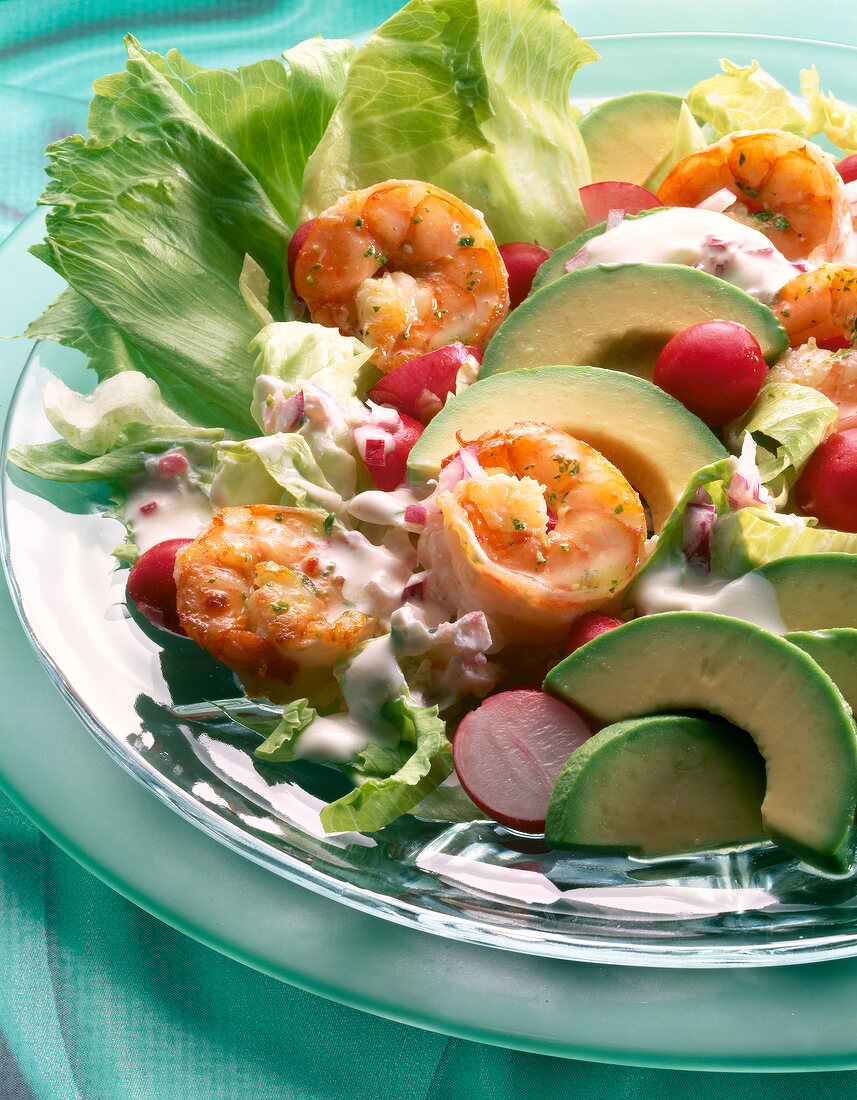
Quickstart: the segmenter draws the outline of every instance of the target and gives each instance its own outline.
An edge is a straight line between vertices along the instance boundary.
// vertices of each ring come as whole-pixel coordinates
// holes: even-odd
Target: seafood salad
[[[377,832],[405,814],[452,822],[487,819],[561,849],[619,851],[645,856],[772,842],[821,875],[852,870],[857,774],[857,320],[857,113],[822,90],[815,69],[800,73],[800,101],[754,63],[729,63],[681,96],[646,90],[578,109],[571,99],[575,71],[598,57],[549,0],[412,0],[361,46],[318,38],[236,72],[199,69],[173,51],[161,58],[128,37],[128,70],[96,81],[88,138],[73,136],[50,146],[47,238],[35,251],[69,283],[27,334],[75,346],[89,357],[95,387],[83,395],[52,379],[42,397],[56,442],[16,448],[9,460],[38,478],[108,482],[127,536],[114,555],[128,576],[129,628],[183,635],[235,674],[236,695],[217,704],[237,721],[257,702],[255,761],[280,768],[305,759],[341,770],[352,788],[320,811],[325,831]]]

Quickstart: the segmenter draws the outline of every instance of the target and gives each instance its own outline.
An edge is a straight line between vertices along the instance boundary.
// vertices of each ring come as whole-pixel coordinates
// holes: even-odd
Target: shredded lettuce
[[[421,179],[443,187],[481,211],[498,241],[535,240],[552,248],[567,241],[587,227],[577,189],[589,179],[588,160],[569,100],[569,85],[577,69],[598,56],[563,19],[554,0],[412,0],[373,34],[352,60],[342,96],[321,142],[310,158],[304,182],[302,217],[315,216],[348,189],[361,188],[388,178]]]
[[[832,552],[857,553],[857,535],[816,526],[814,519],[780,514],[757,508],[742,508],[718,518],[712,540],[711,569],[726,577],[736,577],[766,562],[790,556]]]

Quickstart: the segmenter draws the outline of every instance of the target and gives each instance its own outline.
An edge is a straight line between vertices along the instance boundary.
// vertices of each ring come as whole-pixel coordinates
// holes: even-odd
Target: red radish
[[[656,362],[653,380],[659,387],[680,401],[710,427],[718,427],[743,414],[758,396],[768,370],[758,342],[749,330],[737,322],[724,320],[704,321],[679,332],[663,348]]]
[[[176,606],[177,591],[174,577],[176,554],[193,540],[186,538],[175,538],[158,543],[140,555],[130,571],[126,587],[128,596],[138,611],[156,627],[181,635],[185,634],[178,617]]]
[[[453,743],[453,758],[458,778],[469,796],[483,811],[500,824],[522,832],[543,833],[549,798],[560,771],[572,752],[591,736],[593,731],[580,715],[567,704],[539,690],[519,689],[498,693],[485,699],[477,709],[466,715],[459,725]]]
[[[368,392],[368,397],[376,403],[389,405],[426,425],[443,406],[448,396],[455,393],[459,372],[466,362],[469,354],[480,364],[483,353],[476,347],[456,342],[403,363],[382,377]]]
[[[601,634],[622,625],[622,621],[598,612],[590,612],[581,616],[572,623],[566,643],[566,655],[570,654],[585,644]]]
[[[288,246],[287,255],[287,268],[292,290],[297,296],[297,292],[294,282],[294,269],[297,256],[307,237],[311,231],[315,223],[316,219],[311,219],[299,225],[292,236]]]
[[[831,435],[818,446],[812,454],[795,486],[795,501],[801,511],[816,518],[827,527],[849,532],[857,532],[857,428],[851,428]]]
[[[623,181],[604,181],[583,186],[579,189],[580,199],[591,227],[607,220],[611,211],[620,210],[627,214],[632,214],[662,206],[657,196],[640,185]]]
[[[407,458],[413,446],[422,433],[423,425],[406,414],[398,413],[399,426],[392,430],[368,424],[354,428],[354,436],[357,449],[376,487],[384,491],[390,491],[401,485],[406,477]]]
[[[529,294],[537,270],[542,263],[552,255],[552,251],[537,244],[526,242],[512,242],[499,246],[499,250],[508,274],[508,285],[511,309],[516,308]]]
[[[837,162],[835,166],[837,171],[845,183],[854,182],[857,178],[857,152]]]

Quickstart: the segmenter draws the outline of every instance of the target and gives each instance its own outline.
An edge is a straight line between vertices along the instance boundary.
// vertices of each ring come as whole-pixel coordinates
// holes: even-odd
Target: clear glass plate
[[[742,966],[813,960],[857,953],[854,880],[827,880],[808,874],[772,845],[659,861],[548,852],[541,843],[485,822],[451,826],[407,817],[373,836],[323,836],[318,807],[338,792],[336,773],[307,764],[270,767],[253,761],[254,738],[224,718],[187,719],[187,708],[236,694],[232,676],[189,642],[155,634],[130,615],[124,596],[125,572],[109,554],[122,537],[120,525],[102,515],[108,502],[104,489],[51,485],[8,469],[4,479],[4,544],[7,570],[23,622],[54,681],[108,753],[157,796],[219,841],[276,873],[363,911],[456,939],[558,958],[652,966]],[[580,83],[581,98],[646,87],[680,90],[713,70],[720,55],[743,61],[753,56],[793,85],[798,68],[816,60],[833,87],[845,87],[854,49],[740,36],[666,35],[599,41],[604,69],[595,87]],[[38,401],[41,384],[53,373],[80,390],[94,384],[78,354],[50,345],[38,345],[23,374],[7,422],[4,448],[51,437]],[[668,82],[658,78],[664,58],[675,60]]]

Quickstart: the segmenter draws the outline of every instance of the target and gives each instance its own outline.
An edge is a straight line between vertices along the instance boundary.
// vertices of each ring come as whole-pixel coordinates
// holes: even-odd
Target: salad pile
[[[129,605],[157,628],[187,635],[234,671],[246,696],[278,707],[254,754],[268,764],[313,759],[342,769],[354,788],[320,812],[326,831],[377,831],[406,813],[446,821],[491,819],[559,847],[616,849],[650,855],[771,840],[822,873],[851,868],[857,795],[857,665],[857,113],[822,90],[815,69],[800,74],[800,101],[757,66],[728,63],[682,97],[642,91],[578,111],[570,98],[575,72],[598,57],[548,0],[412,0],[361,46],[318,38],[236,72],[197,68],[174,51],[161,58],[128,38],[128,69],[95,82],[87,137],[71,136],[49,147],[48,236],[34,251],[69,283],[26,334],[76,347],[87,356],[97,384],[84,396],[53,379],[42,396],[57,441],[15,449],[10,461],[44,479],[109,482],[128,538],[114,553],[128,573]]]

